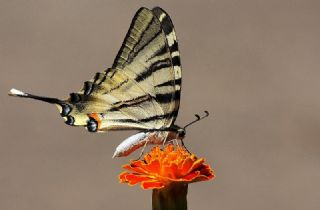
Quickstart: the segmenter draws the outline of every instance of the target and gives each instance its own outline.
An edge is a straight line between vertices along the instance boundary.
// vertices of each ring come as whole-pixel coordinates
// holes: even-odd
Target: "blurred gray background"
[[[81,128],[70,127],[64,124],[55,107],[34,101],[7,97],[7,91],[13,87],[33,93],[64,98],[71,92],[79,90],[84,82],[111,65],[126,33],[132,18],[139,7],[162,6],[173,19],[179,41],[183,68],[182,101],[177,123],[183,125],[195,118],[193,114],[208,110],[212,113],[211,117],[189,128],[185,142],[191,151],[206,159],[216,172],[217,177],[214,181],[191,184],[189,190],[189,209],[263,209],[304,209],[313,210],[320,209],[320,68],[320,2],[315,0],[297,1],[282,0],[266,1],[253,0],[179,1],[89,1],[81,0],[33,1],[0,0],[0,61],[1,113],[0,130],[1,134],[0,149],[0,210],[53,210],[151,209],[151,191],[144,191],[139,186],[131,187],[118,183],[118,175],[122,170],[121,165],[128,162],[128,158],[111,160],[115,146],[133,132],[112,132],[101,134],[92,134]]]

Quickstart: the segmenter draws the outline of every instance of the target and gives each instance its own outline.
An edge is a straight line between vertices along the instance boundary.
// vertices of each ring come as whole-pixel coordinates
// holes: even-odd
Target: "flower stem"
[[[152,199],[152,210],[187,210],[187,200],[188,184],[184,183],[172,183],[161,189],[155,189],[153,190]]]

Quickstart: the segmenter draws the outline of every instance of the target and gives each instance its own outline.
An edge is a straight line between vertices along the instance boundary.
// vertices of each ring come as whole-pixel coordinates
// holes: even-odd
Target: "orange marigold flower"
[[[184,148],[180,146],[166,145],[163,151],[159,146],[153,148],[149,153],[145,155],[143,160],[131,160],[131,163],[123,166],[123,168],[128,170],[131,172],[124,172],[119,175],[120,183],[127,183],[130,185],[134,185],[140,182],[143,189],[160,189],[173,182],[188,183],[213,179],[215,176],[213,171],[208,164],[204,164],[204,158],[199,159],[193,154],[189,154]]]

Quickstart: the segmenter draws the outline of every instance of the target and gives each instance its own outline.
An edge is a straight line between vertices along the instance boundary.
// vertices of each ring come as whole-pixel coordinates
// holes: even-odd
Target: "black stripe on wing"
[[[180,97],[180,90],[177,90],[173,92],[164,93],[160,93],[156,94],[156,100],[160,103],[168,103],[173,101],[174,100],[176,99],[171,97],[174,95],[176,97]]]
[[[156,85],[156,87],[172,86],[177,85],[181,85],[181,77],[180,79],[170,80],[166,82]]]
[[[114,120],[114,121],[126,123],[136,123],[138,122],[149,123],[153,121],[162,120],[168,118],[173,115],[177,115],[178,110],[175,110],[171,112],[166,114],[160,115],[156,115],[146,118],[134,120],[132,119],[122,119]]]
[[[166,68],[171,67],[171,60],[168,58],[164,58],[166,59],[156,61],[155,63],[151,64],[151,66],[147,69],[138,75],[135,79],[138,82],[142,81],[148,78],[149,77],[155,72],[162,69],[162,68]]]
[[[151,100],[151,96],[149,95],[142,95],[144,96],[140,96],[132,99],[126,100],[128,101],[117,102],[113,104],[112,105],[113,108],[112,108],[107,111],[115,111],[120,110],[120,109],[129,107],[137,105],[141,103],[143,103],[147,101],[149,101]]]

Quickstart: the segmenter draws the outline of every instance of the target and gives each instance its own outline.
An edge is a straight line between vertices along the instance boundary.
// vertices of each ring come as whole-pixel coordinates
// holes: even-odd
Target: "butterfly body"
[[[89,132],[104,132],[114,130],[138,130],[145,133],[151,140],[155,133],[163,139],[168,139],[162,136],[177,136],[182,129],[174,124],[179,109],[181,85],[181,67],[180,56],[175,31],[171,20],[168,14],[162,9],[158,7],[152,9],[152,10],[142,7],[136,13],[132,21],[123,43],[114,61],[112,67],[102,72],[98,72],[91,80],[84,82],[83,88],[79,91],[75,93],[71,93],[67,99],[63,100],[52,98],[38,96],[13,89],[11,90],[10,95],[28,98],[32,98],[54,104],[58,107],[60,114],[64,119],[65,123],[72,126],[85,126]]]

